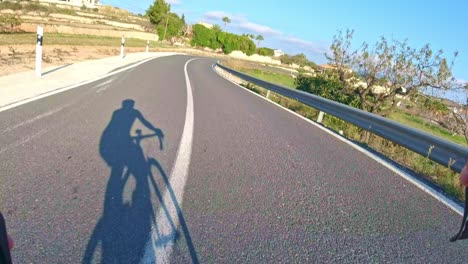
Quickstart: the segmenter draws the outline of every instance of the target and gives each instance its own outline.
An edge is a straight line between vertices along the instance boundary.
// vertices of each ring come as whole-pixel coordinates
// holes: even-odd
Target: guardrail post
[[[320,123],[320,125],[323,121],[324,116],[324,112],[320,111],[317,119],[317,123]]]
[[[126,37],[122,36],[121,45],[121,50],[120,55],[123,60],[124,57],[124,50],[125,42],[125,38]]]
[[[36,57],[35,70],[36,76],[41,77],[42,73],[41,74],[42,59],[42,55],[43,35],[43,28],[42,26],[38,26],[37,28],[37,32],[36,51]]]
[[[148,40],[147,39],[146,49],[146,53],[149,53],[149,45],[150,41]]]

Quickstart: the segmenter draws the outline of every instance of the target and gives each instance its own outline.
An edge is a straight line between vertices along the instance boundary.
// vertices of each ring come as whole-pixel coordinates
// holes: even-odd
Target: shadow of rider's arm
[[[144,125],[149,129],[155,132],[158,137],[164,137],[164,134],[161,129],[159,129],[155,127],[148,121],[147,121],[141,113],[141,112],[138,111],[137,117],[141,122]]]

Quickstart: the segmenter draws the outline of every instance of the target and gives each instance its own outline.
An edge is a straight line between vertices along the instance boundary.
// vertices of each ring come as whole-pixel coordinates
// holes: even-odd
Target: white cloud
[[[270,36],[277,35],[281,35],[282,33],[267,26],[255,23],[248,20],[246,16],[242,15],[230,14],[223,11],[211,11],[203,14],[203,19],[209,22],[218,24],[222,24],[222,17],[229,17],[231,21],[230,27],[243,31],[248,31],[243,33],[248,33],[261,34]]]
[[[172,5],[177,5],[181,4],[181,1],[179,0],[166,0],[166,2]]]
[[[207,12],[203,15],[203,19],[209,20],[211,22],[222,22],[222,18],[225,17],[227,17],[231,19],[231,23],[237,23],[246,22],[247,20],[245,16],[241,15],[235,15],[227,13],[223,11],[209,11],[211,12]]]
[[[202,20],[209,23],[223,25],[222,18],[227,17],[231,18],[231,22],[227,27],[238,33],[247,33],[260,34],[265,37],[265,44],[275,48],[280,48],[292,54],[304,53],[313,60],[323,62],[324,53],[329,53],[328,43],[322,42],[314,42],[298,38],[294,36],[287,35],[283,32],[274,29],[266,25],[259,24],[251,21],[244,15],[240,14],[232,14],[222,11],[211,11],[203,14]]]
[[[251,32],[257,34],[268,35],[270,36],[281,35],[282,33],[271,28],[267,26],[258,24],[251,22],[247,22],[249,21],[241,23],[237,26],[240,28]]]

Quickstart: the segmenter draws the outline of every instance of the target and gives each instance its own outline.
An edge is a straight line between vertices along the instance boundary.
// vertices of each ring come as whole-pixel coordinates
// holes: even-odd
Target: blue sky
[[[356,0],[352,1],[342,0],[329,0],[323,1],[307,0],[287,1],[253,0],[246,1],[242,0],[233,1],[213,0],[166,0],[171,6],[172,11],[179,14],[185,14],[187,21],[192,23],[203,21],[222,25],[221,17],[227,15],[232,19],[232,23],[227,27],[228,32],[262,34],[265,39],[261,46],[279,48],[290,54],[304,53],[312,60],[320,64],[327,62],[323,55],[327,51],[333,36],[340,29],[350,28],[355,30],[354,44],[357,48],[364,41],[373,44],[382,36],[399,40],[407,39],[412,47],[420,47],[429,42],[434,50],[443,49],[450,57],[455,50],[460,52],[454,68],[454,74],[457,79],[468,80],[468,19],[466,19],[468,7],[468,0],[448,0],[444,1],[422,0],[398,0],[386,1]],[[136,13],[144,13],[153,0],[102,0],[103,4],[109,4],[125,8]]]

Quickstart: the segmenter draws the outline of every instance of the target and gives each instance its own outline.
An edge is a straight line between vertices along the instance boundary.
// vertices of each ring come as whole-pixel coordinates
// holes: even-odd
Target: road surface
[[[223,79],[212,68],[213,60],[183,56],[173,56],[156,59],[110,77],[11,109],[0,112],[0,208],[5,215],[16,245],[13,255],[15,263],[221,263],[369,263],[466,263],[468,258],[467,242],[450,243],[448,238],[456,232],[461,220],[459,215],[382,165],[329,134],[288,112]],[[135,129],[141,129],[143,135],[153,135],[152,126],[161,129],[165,136],[161,147],[156,137],[138,138]]]

